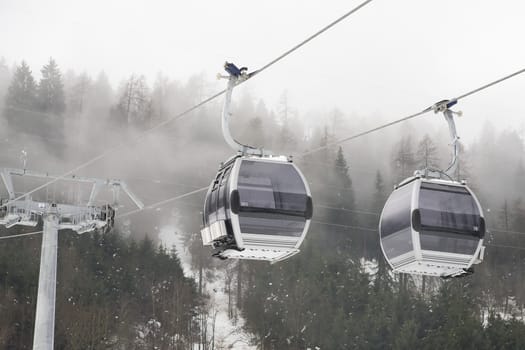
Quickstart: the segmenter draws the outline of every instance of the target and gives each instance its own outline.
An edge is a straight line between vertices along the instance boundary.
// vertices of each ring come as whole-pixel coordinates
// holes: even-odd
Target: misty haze
[[[329,3],[269,1],[262,3],[195,1],[187,4],[137,1],[102,2],[8,0],[0,3],[0,241],[0,349],[323,349],[525,349],[525,111],[521,97],[525,84],[525,49],[521,46],[525,5],[520,2],[493,3],[485,1],[334,1]],[[474,247],[457,277],[430,269],[407,273],[390,254],[395,250],[423,257],[429,237],[418,231],[430,230],[442,242],[460,233],[467,243],[456,243],[455,248]],[[248,259],[238,239],[246,211],[262,232],[256,245],[272,230],[282,236],[301,220],[297,243],[280,262],[261,261],[269,249],[267,245]],[[434,202],[429,204],[441,223],[474,220],[474,233],[426,225],[424,190],[435,191],[440,184],[472,198],[471,213],[447,212]],[[56,217],[58,234],[56,272],[56,300],[40,317],[56,322],[51,326],[37,317],[37,300],[42,304],[42,243],[52,218]],[[394,233],[396,248],[388,248],[384,226],[390,195],[422,180],[430,181],[409,197],[413,207],[391,204],[394,227],[407,220],[408,234]],[[276,169],[247,174],[225,162],[235,154],[262,167],[266,158],[280,170],[291,163],[299,169],[294,185],[305,190],[300,196]],[[209,202],[214,188],[221,188],[236,170],[226,188],[239,196],[224,195],[221,229],[210,224]],[[220,118],[230,115],[225,105],[228,81],[233,82],[229,131],[238,144],[252,146],[239,153],[225,142]],[[303,41],[354,8],[354,12],[307,43]],[[287,198],[300,202],[300,210],[277,204]],[[458,138],[451,137],[447,113],[454,120]],[[203,237],[217,235],[224,234],[208,246]],[[52,335],[40,337],[39,321]],[[239,74],[224,62],[247,68]],[[257,154],[263,149],[281,158]],[[454,145],[459,153],[454,164]]]

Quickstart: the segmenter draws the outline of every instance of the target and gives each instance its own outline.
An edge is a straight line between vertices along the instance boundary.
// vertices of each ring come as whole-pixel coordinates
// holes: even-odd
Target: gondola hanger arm
[[[222,113],[222,120],[221,124],[223,136],[227,144],[233,149],[243,155],[268,156],[272,153],[261,148],[258,148],[243,144],[234,139],[232,135],[231,135],[229,122],[232,115],[231,108],[231,100],[234,87],[247,80],[257,72],[248,73],[248,69],[246,67],[238,68],[234,63],[225,62],[224,68],[228,75],[226,76],[219,74],[216,76],[220,79],[228,79],[228,82],[223,106]]]

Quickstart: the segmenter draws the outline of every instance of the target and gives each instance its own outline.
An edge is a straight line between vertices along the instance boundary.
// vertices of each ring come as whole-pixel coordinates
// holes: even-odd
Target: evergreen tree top
[[[34,107],[36,96],[36,84],[31,72],[30,68],[25,61],[22,61],[20,65],[16,69],[15,73],[10,84],[6,98],[6,105],[10,107],[30,109]]]
[[[50,62],[41,69],[42,77],[39,84],[38,91],[39,106],[43,112],[49,112],[60,115],[65,111],[65,98],[63,88],[64,88],[60,71],[56,62],[52,57],[49,61]]]

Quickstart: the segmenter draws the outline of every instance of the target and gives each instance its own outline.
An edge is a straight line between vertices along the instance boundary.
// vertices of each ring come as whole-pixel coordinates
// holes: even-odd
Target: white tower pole
[[[56,291],[57,250],[59,220],[56,212],[49,212],[43,216],[44,222],[44,227],[42,241],[41,255],[38,290],[33,345],[33,350],[53,350],[54,342],[55,311]]]

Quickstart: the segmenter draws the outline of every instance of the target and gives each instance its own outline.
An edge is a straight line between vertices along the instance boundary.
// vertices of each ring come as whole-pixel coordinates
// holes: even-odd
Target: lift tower
[[[58,230],[65,229],[70,229],[80,234],[104,228],[111,228],[114,222],[115,210],[118,205],[120,189],[124,191],[135,205],[140,209],[144,207],[143,203],[131,192],[123,181],[117,180],[82,177],[73,175],[59,178],[60,180],[91,185],[91,191],[88,200],[82,203],[80,199],[75,204],[58,203],[55,197],[52,201],[48,197],[43,201],[34,200],[29,195],[16,200],[13,182],[13,177],[24,176],[51,180],[59,177],[44,173],[31,171],[24,169],[2,168],[0,172],[1,177],[8,193],[8,199],[0,201],[0,224],[8,228],[18,225],[36,227],[41,217],[43,221],[43,231],[40,266],[33,345],[33,350],[52,350],[54,343],[57,255]],[[112,191],[113,203],[95,204],[96,197],[102,189],[108,189]]]

